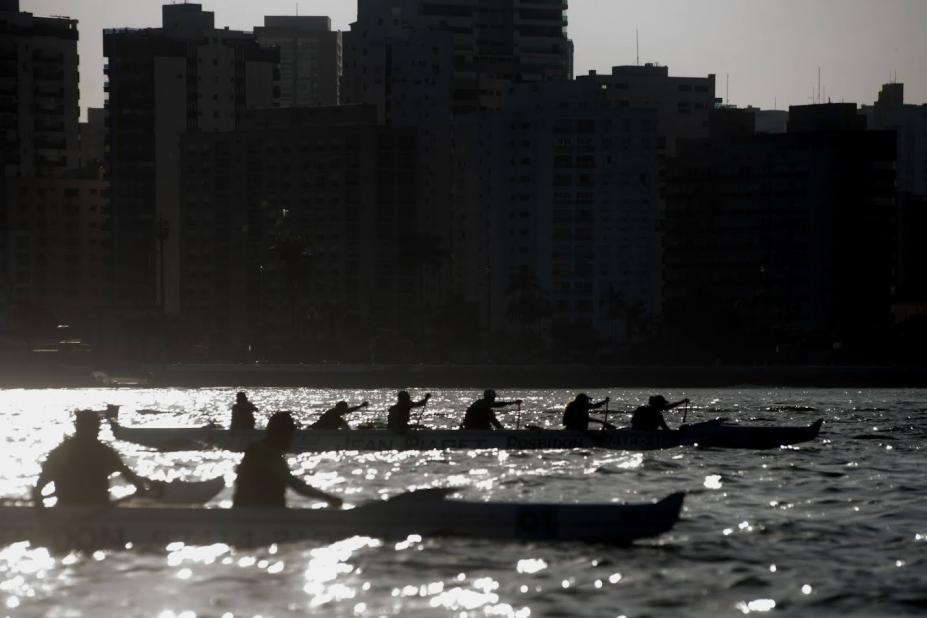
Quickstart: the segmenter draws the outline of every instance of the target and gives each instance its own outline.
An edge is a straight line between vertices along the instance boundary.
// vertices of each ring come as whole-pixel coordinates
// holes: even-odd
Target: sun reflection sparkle
[[[775,601],[771,599],[758,599],[747,602],[741,602],[736,605],[736,608],[744,614],[749,614],[754,612],[761,613],[768,612],[776,607]]]

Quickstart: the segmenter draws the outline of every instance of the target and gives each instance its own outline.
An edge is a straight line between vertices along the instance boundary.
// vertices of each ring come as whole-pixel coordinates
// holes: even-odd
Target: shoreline
[[[558,365],[374,365],[348,364],[231,364],[152,364],[114,370],[77,365],[1,365],[0,370],[0,388],[57,388],[122,387],[150,388],[257,387],[370,388],[430,387],[435,388],[568,388],[657,387],[661,388],[763,386],[822,388],[927,388],[927,366],[636,366]]]

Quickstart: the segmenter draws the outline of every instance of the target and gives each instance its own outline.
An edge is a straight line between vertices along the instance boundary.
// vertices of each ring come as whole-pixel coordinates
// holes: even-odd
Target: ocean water
[[[741,388],[664,391],[668,399],[692,398],[689,422],[722,416],[739,423],[804,425],[824,417],[823,431],[816,441],[770,451],[681,448],[639,454],[594,449],[566,451],[463,451],[404,453],[335,453],[292,455],[289,464],[310,482],[355,504],[423,486],[462,486],[460,498],[489,501],[647,502],[678,490],[688,492],[682,519],[669,534],[625,548],[581,543],[504,543],[448,538],[383,539],[364,537],[325,539],[248,550],[222,545],[202,547],[171,544],[161,549],[58,553],[26,542],[0,547],[0,616],[90,617],[131,616],[166,618],[320,616],[714,616],[890,616],[927,614],[927,390],[866,390]],[[45,454],[72,430],[70,411],[120,403],[123,424],[161,426],[194,425],[212,419],[226,423],[235,389],[150,389],[0,390],[0,497],[26,497]],[[143,475],[163,479],[226,476],[228,488],[208,506],[228,506],[238,454],[216,451],[161,453],[126,443],[113,442],[128,464]],[[262,411],[291,410],[307,421],[338,399],[371,401],[371,409],[353,414],[352,423],[382,421],[395,392],[304,389],[254,389],[249,394]],[[569,391],[500,391],[500,397],[526,400],[518,423],[556,427]],[[424,423],[454,428],[475,391],[433,390]],[[627,422],[626,411],[646,400],[646,389],[589,391],[594,398],[611,394],[611,421]],[[130,488],[116,476],[112,493],[127,493]],[[514,409],[499,415],[508,427],[516,423]],[[681,422],[682,410],[666,414],[671,426]],[[290,506],[310,506],[291,494]],[[113,441],[105,428],[100,438]]]

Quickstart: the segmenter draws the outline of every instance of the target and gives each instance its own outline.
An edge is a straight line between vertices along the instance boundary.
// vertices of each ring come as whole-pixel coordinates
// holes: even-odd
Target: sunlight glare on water
[[[765,451],[681,448],[640,453],[584,449],[552,451],[451,451],[291,454],[289,466],[307,481],[357,507],[413,488],[459,486],[455,499],[488,502],[616,503],[653,501],[675,491],[687,491],[682,519],[671,532],[628,548],[575,543],[505,542],[423,536],[322,538],[259,548],[179,544],[158,548],[62,553],[12,540],[0,549],[0,606],[13,616],[284,616],[433,616],[658,615],[713,616],[734,614],[903,615],[927,604],[927,562],[923,555],[927,501],[923,477],[927,431],[927,390],[740,389],[664,390],[667,399],[692,398],[687,423],[723,416],[744,425],[806,425],[819,418],[826,420],[821,438],[796,448]],[[130,426],[198,426],[212,420],[225,424],[237,388],[3,390],[4,424],[0,454],[0,491],[4,497],[27,497],[45,454],[73,430],[72,410],[120,405],[119,421]],[[133,470],[156,479],[200,479],[223,475],[228,486],[208,507],[228,507],[240,454],[220,451],[159,452],[114,440],[105,425],[100,438],[114,446]],[[395,390],[250,389],[262,424],[273,410],[291,409],[306,424],[339,399],[372,406],[351,416],[351,424],[383,422]],[[525,399],[520,423],[556,428],[562,406],[576,394],[559,390],[507,391],[505,395]],[[478,390],[422,389],[412,393],[433,392],[423,423],[453,428]],[[611,421],[626,425],[629,411],[654,392],[642,389],[588,391],[595,400],[612,394]],[[290,494],[292,507],[311,507],[315,502]],[[113,478],[113,495],[131,488],[118,476]],[[500,421],[514,427],[515,415],[502,411]],[[667,413],[669,425],[681,423],[682,414]],[[848,568],[860,564],[881,566],[871,569]]]

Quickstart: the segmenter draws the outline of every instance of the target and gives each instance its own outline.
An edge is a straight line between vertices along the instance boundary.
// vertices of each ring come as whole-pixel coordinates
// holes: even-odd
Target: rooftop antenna
[[[730,75],[728,72],[726,75],[726,105],[730,105],[729,91],[730,89]]]
[[[636,29],[636,66],[640,66],[639,42],[639,29]]]
[[[817,99],[817,103],[822,103],[821,86],[821,68],[819,65],[818,70],[818,76]]]

